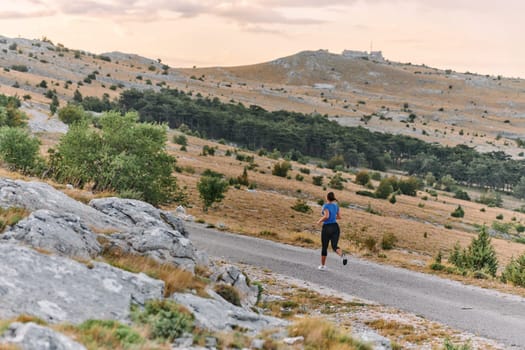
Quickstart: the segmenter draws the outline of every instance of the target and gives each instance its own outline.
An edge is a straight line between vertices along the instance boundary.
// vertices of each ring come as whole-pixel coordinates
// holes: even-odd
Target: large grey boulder
[[[128,228],[125,223],[117,221],[87,205],[73,199],[49,185],[41,182],[28,182],[20,180],[0,179],[0,207],[6,208],[11,207],[22,207],[27,209],[32,212],[41,209],[45,209],[53,211],[57,213],[68,213],[73,214],[83,219],[87,225],[102,229],[121,231]]]
[[[270,329],[287,326],[287,322],[278,318],[262,315],[256,313],[234,305],[226,301],[213,291],[207,290],[208,294],[213,298],[204,298],[188,293],[175,293],[172,297],[176,302],[185,306],[192,312],[195,317],[197,326],[213,331],[229,331],[239,328],[245,329],[250,333],[255,334],[267,329]]]
[[[37,210],[28,217],[22,220],[0,236],[0,240],[15,243],[19,242],[30,246],[34,248],[40,248],[59,255],[87,259],[97,256],[101,251],[101,247],[96,238],[96,234],[91,231],[78,216],[65,213],[59,214],[49,210]]]
[[[146,300],[163,298],[164,282],[153,279],[141,273],[137,274],[124,271],[103,263],[94,262],[88,266],[64,257],[45,255],[23,246],[7,243],[0,245],[0,319],[12,318],[22,314],[34,315],[48,322],[63,322],[80,323],[88,319],[107,319],[124,320],[128,319],[131,302],[142,306]]]
[[[211,281],[226,283],[236,288],[239,293],[241,303],[242,307],[248,309],[254,306],[258,300],[259,288],[254,285],[249,285],[247,276],[235,266],[231,265],[225,265],[216,269],[210,277]]]
[[[130,199],[126,199],[114,197],[106,197],[108,198],[92,199],[88,205],[109,216],[127,224],[131,227],[140,227],[144,228],[157,227],[162,227],[168,229],[177,231],[185,237],[188,237],[189,235],[182,220],[171,213],[167,211],[160,210],[148,203],[142,201]]]
[[[121,251],[125,253],[142,255],[150,257],[161,263],[167,263],[172,264],[186,270],[193,272],[196,265],[205,263],[205,259],[202,258],[202,254],[198,254],[191,241],[183,236],[177,231],[156,227],[137,230],[126,233],[121,233],[105,236],[110,243],[110,249],[117,247]]]
[[[162,263],[169,263],[193,272],[196,265],[208,265],[208,259],[205,253],[197,251],[190,240],[183,221],[166,211],[160,210],[147,203],[136,200],[111,197],[91,200],[90,206],[114,219],[124,223],[133,228],[125,232],[105,236],[110,244],[109,248],[117,248],[126,253],[148,256]]]
[[[19,323],[18,322],[10,325],[9,327],[0,338],[0,344],[13,344],[23,350],[85,350],[85,347],[62,334],[55,331],[49,328],[38,325],[34,323]]]

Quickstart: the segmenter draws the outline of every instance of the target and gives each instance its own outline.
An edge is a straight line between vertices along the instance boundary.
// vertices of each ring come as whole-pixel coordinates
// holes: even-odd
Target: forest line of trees
[[[199,95],[195,97],[175,89],[164,89],[159,92],[151,91],[127,90],[122,93],[115,106],[123,113],[134,109],[140,114],[140,121],[166,123],[173,129],[185,125],[201,136],[214,139],[224,139],[252,150],[263,149],[271,150],[276,149],[283,153],[291,154],[296,160],[304,156],[326,159],[328,166],[363,167],[381,171],[392,169],[407,171],[410,175],[425,176],[431,174],[438,180],[446,176],[451,177],[457,182],[465,185],[513,192],[517,197],[525,198],[525,161],[515,160],[503,152],[481,153],[470,147],[463,145],[449,147],[428,143],[412,137],[370,131],[361,127],[345,127],[321,115],[311,115],[283,110],[270,112],[254,105],[246,107],[239,103],[223,103],[217,98],[205,98]]]

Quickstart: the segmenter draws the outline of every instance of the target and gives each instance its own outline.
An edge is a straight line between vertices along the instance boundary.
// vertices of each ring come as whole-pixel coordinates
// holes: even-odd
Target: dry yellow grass
[[[182,292],[190,290],[196,290],[201,295],[206,295],[205,291],[206,283],[198,276],[193,275],[191,272],[180,269],[170,264],[162,264],[149,257],[136,255],[126,254],[121,253],[116,249],[108,251],[107,249],[103,254],[105,261],[114,266],[134,273],[142,272],[153,278],[159,279],[165,282],[164,295],[167,297],[176,292]]]
[[[177,157],[179,167],[191,170],[176,174],[180,185],[187,186],[190,204],[188,211],[198,219],[233,232],[314,248],[320,247],[320,227],[315,224],[320,214],[320,207],[316,202],[324,197],[327,191],[312,184],[312,176],[323,175],[325,184],[334,173],[330,170],[292,162],[291,180],[271,175],[272,166],[278,161],[244,151],[239,152],[253,156],[257,168],[248,171],[249,181],[257,184],[256,191],[247,191],[244,187],[240,189],[230,188],[224,201],[207,212],[203,212],[196,185],[201,173],[207,169],[223,173],[227,178],[240,176],[247,163],[225,156],[226,150],[233,150],[233,147],[188,136],[189,144],[186,152],[179,151],[180,146],[169,143],[168,150]],[[497,215],[501,213],[508,219],[515,217],[517,222],[525,223],[525,215],[507,209],[487,207],[481,204],[456,199],[444,192],[438,192],[437,198],[419,191],[417,197],[397,196],[397,202],[393,205],[387,201],[360,196],[354,192],[364,188],[354,183],[354,175],[342,174],[346,181],[344,190],[335,191],[340,203],[348,203],[353,207],[341,209],[342,219],[340,223],[342,234],[340,244],[342,248],[354,254],[385,263],[425,272],[433,272],[427,267],[440,250],[446,257],[456,242],[466,247],[476,235],[475,225],[490,225]],[[521,255],[525,249],[524,245],[493,237],[493,241],[501,267],[505,266],[512,256]],[[397,239],[396,249],[370,255],[362,246],[363,240],[370,236],[379,243],[385,233],[393,233]],[[525,294],[522,289],[504,285],[496,281],[486,281],[470,280],[464,277],[441,274],[445,277],[467,281],[520,294]],[[300,213],[291,209],[297,198],[305,199],[314,211],[309,214]],[[218,147],[215,156],[199,156],[204,145]],[[453,218],[449,216],[459,204],[465,209],[465,218]],[[303,174],[304,181],[294,180],[299,168],[310,168],[310,175]],[[366,212],[368,205],[382,215],[376,215]],[[453,228],[447,230],[446,225]]]

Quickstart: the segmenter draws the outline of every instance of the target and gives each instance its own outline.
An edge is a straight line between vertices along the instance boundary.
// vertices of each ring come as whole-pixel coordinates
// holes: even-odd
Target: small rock
[[[250,346],[253,349],[263,349],[265,342],[265,340],[261,339],[253,339]]]
[[[87,350],[84,346],[76,342],[62,334],[46,327],[41,326],[34,323],[12,323],[0,339],[0,344],[14,344],[25,350]]]
[[[303,336],[299,336],[297,337],[292,337],[284,338],[282,342],[288,345],[293,345],[304,342],[304,338]]]

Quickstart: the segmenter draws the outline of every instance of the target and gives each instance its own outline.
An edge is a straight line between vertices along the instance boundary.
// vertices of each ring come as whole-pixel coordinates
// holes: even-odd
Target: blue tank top
[[[337,203],[327,203],[322,206],[322,213],[324,216],[324,211],[328,209],[329,214],[328,219],[324,221],[323,225],[328,224],[336,223],[336,218],[339,211],[339,207],[338,207]]]

